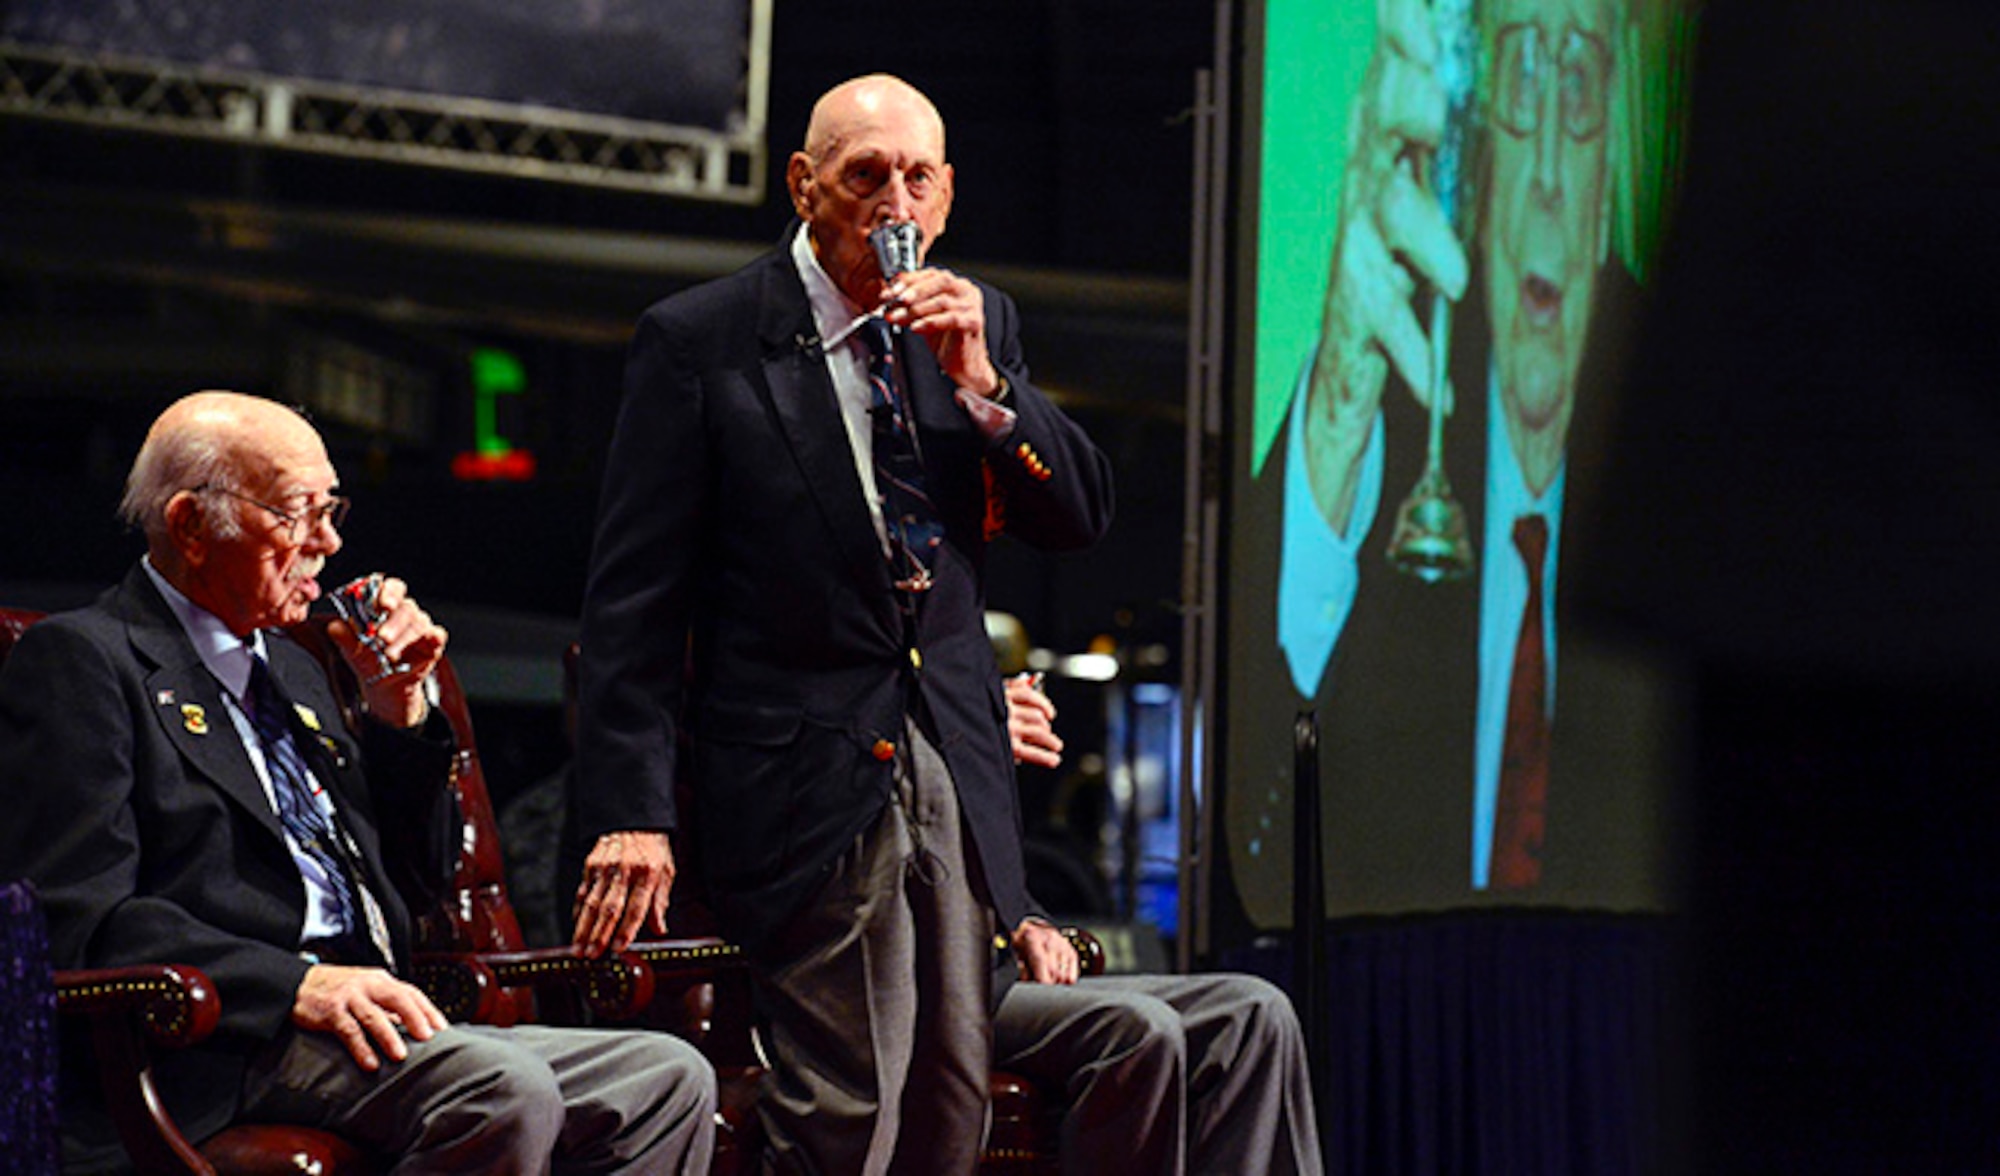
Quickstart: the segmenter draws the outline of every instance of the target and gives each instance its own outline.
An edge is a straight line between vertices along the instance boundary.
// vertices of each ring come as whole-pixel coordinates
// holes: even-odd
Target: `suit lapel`
[[[155,721],[198,776],[206,778],[282,842],[282,828],[233,723],[219,683],[205,667],[179,623],[142,569],[135,569],[122,588],[129,639],[142,663],[152,667],[146,676],[145,689]]]
[[[780,249],[765,272],[760,304],[764,387],[788,447],[809,486],[822,518],[856,575],[881,583],[885,608],[890,608],[888,571],[855,467],[855,460],[806,295],[786,251]]]

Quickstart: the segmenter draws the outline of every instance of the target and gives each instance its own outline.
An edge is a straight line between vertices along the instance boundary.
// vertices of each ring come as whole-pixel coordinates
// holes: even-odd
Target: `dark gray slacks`
[[[715,1077],[707,1061],[688,1043],[663,1032],[454,1025],[425,1042],[408,1041],[410,1056],[370,1074],[329,1034],[289,1031],[246,1076],[246,1089],[254,1091],[239,1119],[321,1126],[391,1158],[394,1174],[552,1173],[706,1174],[714,1145]]]
[[[1065,1093],[1068,1100],[1061,1141],[1062,1171],[1077,1176],[1127,1172],[1182,1176],[1323,1173],[1303,1037],[1291,1002],[1282,990],[1255,977],[1220,973],[1193,975],[1125,975],[1085,978],[1074,985],[1012,984],[994,1018],[995,1064]]]
[[[899,797],[841,859],[824,889],[780,935],[779,962],[752,968],[763,1036],[772,1065],[758,1105],[777,1170],[832,1176],[947,1176],[974,1171],[985,1129],[991,1054],[989,995],[995,917],[975,860],[969,859],[954,784],[940,755],[914,724],[907,724],[907,756],[899,757],[896,778]]]

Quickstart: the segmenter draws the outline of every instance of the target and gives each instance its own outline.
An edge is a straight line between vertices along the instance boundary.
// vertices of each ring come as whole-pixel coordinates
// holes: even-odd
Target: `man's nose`
[[[1555,86],[1544,86],[1542,95],[1543,109],[1534,137],[1534,159],[1533,180],[1537,197],[1550,206],[1559,205],[1563,196],[1562,154],[1565,149],[1565,134],[1562,124],[1561,103]]]
[[[330,516],[315,516],[312,520],[310,529],[303,546],[328,556],[335,554],[342,548],[344,541]]]
[[[887,220],[891,222],[900,222],[914,219],[915,207],[907,182],[900,172],[892,172],[883,188],[884,199],[880,207],[888,213]]]

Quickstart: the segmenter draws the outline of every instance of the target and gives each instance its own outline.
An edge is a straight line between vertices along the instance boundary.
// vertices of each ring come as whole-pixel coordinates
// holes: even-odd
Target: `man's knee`
[[[716,1074],[707,1059],[691,1044],[670,1034],[647,1031],[635,1031],[629,1035],[625,1044],[630,1052],[620,1069],[629,1074],[642,1075],[641,1082],[662,1092],[663,1101],[677,1108],[706,1117],[712,1114],[717,1104],[718,1090]]]
[[[471,1148],[471,1155],[551,1155],[564,1125],[564,1097],[555,1072],[544,1059],[499,1035],[461,1031],[434,1040],[444,1046],[431,1062],[431,1108],[424,1121],[418,1151]]]
[[[1244,1011],[1245,1032],[1252,1049],[1266,1057],[1278,1051],[1303,1048],[1303,1035],[1294,1005],[1284,990],[1258,977],[1244,975],[1233,978],[1232,993]]]
[[[1169,1004],[1150,995],[1128,994],[1104,1010],[1102,1029],[1111,1043],[1116,1056],[1151,1059],[1155,1064],[1180,1065],[1186,1054],[1185,1028],[1180,1014]]]

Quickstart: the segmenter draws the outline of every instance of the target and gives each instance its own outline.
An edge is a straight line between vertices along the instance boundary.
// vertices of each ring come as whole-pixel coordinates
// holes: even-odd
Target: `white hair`
[[[130,469],[118,513],[128,525],[142,530],[150,540],[166,534],[166,506],[178,492],[208,489],[235,491],[239,484],[239,463],[229,438],[213,428],[171,427],[150,431]],[[204,498],[203,516],[218,538],[235,538],[241,530],[234,510],[209,511]]]

